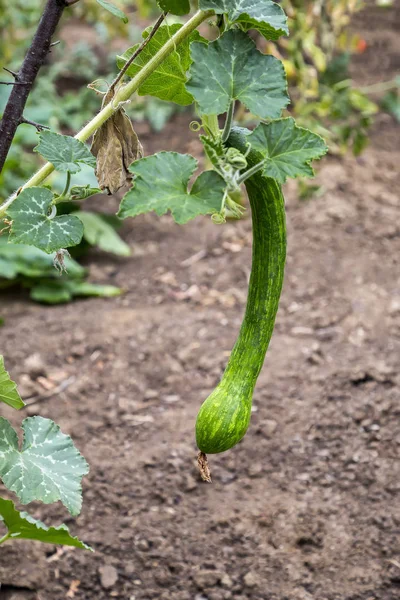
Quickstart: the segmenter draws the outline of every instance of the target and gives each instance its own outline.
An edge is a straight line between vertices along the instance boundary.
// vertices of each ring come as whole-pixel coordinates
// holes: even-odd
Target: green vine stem
[[[64,189],[61,195],[57,198],[57,202],[59,202],[65,199],[68,193],[70,187],[71,179],[71,172],[69,171],[67,172],[66,183]]]
[[[214,15],[214,11],[210,10],[208,11],[197,11],[193,17],[185,23],[179,31],[173,36],[168,41],[141,70],[134,78],[120,89],[109,104],[104,107],[75,137],[77,139],[83,142],[87,141],[90,136],[117,111],[121,104],[129,100],[142,84],[175,49],[203,22]],[[19,192],[27,188],[40,185],[54,170],[54,166],[50,163],[46,163],[43,167],[20,188]],[[9,207],[18,195],[15,194],[0,206],[0,218],[4,216]]]
[[[240,176],[237,181],[238,185],[242,184],[243,183],[248,179],[260,171],[263,170],[266,164],[266,160],[263,160],[258,163],[240,175]]]
[[[11,533],[8,531],[4,536],[0,538],[0,545],[7,541],[11,536]]]

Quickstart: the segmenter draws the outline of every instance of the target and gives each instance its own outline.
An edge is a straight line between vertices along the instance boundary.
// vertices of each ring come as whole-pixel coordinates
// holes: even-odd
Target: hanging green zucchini
[[[199,463],[204,476],[206,454],[223,452],[233,447],[244,437],[249,425],[254,387],[263,364],[266,352],[272,335],[283,282],[286,253],[286,229],[284,200],[280,186],[275,180],[264,176],[259,171],[245,182],[251,207],[253,228],[253,256],[246,311],[237,341],[233,349],[227,366],[220,382],[200,408],[196,424],[196,441],[200,450]],[[246,136],[239,130],[234,129],[229,137],[228,144],[245,154],[246,150]],[[246,155],[249,168],[259,163],[262,158],[257,152],[252,151]]]

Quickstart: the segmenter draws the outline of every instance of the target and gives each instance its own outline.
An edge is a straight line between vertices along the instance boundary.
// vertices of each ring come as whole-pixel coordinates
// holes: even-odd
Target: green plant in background
[[[0,236],[0,290],[16,286],[21,286],[30,290],[31,299],[38,302],[49,304],[58,304],[71,301],[76,296],[93,296],[108,297],[117,296],[122,293],[122,289],[111,285],[103,285],[86,282],[88,271],[80,265],[70,256],[65,256],[64,272],[60,274],[54,267],[54,259],[41,249],[21,244],[16,245],[7,243],[7,236]],[[87,211],[72,211],[75,205],[71,205],[69,209],[84,225],[82,242],[72,250],[73,255],[79,257],[86,253],[89,247],[96,246],[105,251],[120,256],[130,256],[129,246],[119,237],[115,230],[119,225],[118,219]]]
[[[363,52],[366,47],[365,41],[358,36],[350,33],[349,28],[352,16],[366,5],[362,0],[282,0],[281,4],[287,13],[290,33],[290,37],[279,40],[278,45],[267,44],[267,50],[282,60],[286,70],[292,99],[291,112],[301,124],[314,130],[326,138],[331,152],[344,152],[350,148],[355,155],[359,155],[368,143],[368,131],[379,108],[377,103],[371,99],[374,89],[356,87],[349,75],[350,56],[354,52]],[[392,112],[394,91],[382,104],[383,109]],[[389,82],[388,89],[396,88],[396,82]]]

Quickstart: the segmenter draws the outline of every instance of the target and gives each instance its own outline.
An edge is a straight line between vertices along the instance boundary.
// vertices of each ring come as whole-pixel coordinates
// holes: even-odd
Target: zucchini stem
[[[209,466],[208,459],[206,454],[200,451],[199,451],[197,459],[199,469],[202,480],[209,483],[212,483],[211,472]]]

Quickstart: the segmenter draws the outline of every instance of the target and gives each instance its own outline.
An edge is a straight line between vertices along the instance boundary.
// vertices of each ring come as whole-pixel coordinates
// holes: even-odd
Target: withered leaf
[[[97,130],[94,136],[91,151],[97,159],[96,174],[99,183],[99,187],[103,190],[107,190],[109,194],[114,194],[123,186],[130,183],[132,175],[127,168],[135,161],[143,156],[143,148],[134,129],[131,120],[121,106],[116,113]],[[103,107],[111,101],[113,96],[113,92],[108,92],[103,99]]]

